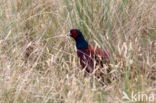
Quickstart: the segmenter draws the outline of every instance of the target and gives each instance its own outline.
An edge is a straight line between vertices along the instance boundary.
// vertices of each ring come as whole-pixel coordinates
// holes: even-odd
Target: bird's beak
[[[70,32],[69,32],[64,35],[69,36],[71,35]]]

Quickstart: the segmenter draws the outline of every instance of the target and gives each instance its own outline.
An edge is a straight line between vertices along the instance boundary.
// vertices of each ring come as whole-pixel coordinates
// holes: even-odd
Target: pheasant
[[[83,70],[84,68],[86,72],[90,74],[93,73],[97,66],[99,67],[103,67],[105,65],[109,65],[110,61],[110,56],[108,51],[106,50],[100,49],[102,48],[95,48],[86,41],[82,33],[79,29],[71,29],[69,34],[71,38],[72,37],[75,40],[76,44],[77,51],[77,55],[80,59],[80,63],[82,67]],[[101,73],[100,74],[101,76]]]

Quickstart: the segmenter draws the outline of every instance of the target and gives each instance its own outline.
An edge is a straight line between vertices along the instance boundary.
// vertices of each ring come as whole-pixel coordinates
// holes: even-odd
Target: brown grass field
[[[156,103],[156,0],[0,0],[0,103]],[[81,30],[88,41],[95,46],[108,49],[111,54],[111,62],[110,64],[112,69],[110,78],[112,82],[106,86],[101,86],[97,79],[93,76],[84,77],[84,71],[80,70],[79,60],[76,53],[75,43],[73,39],[61,36],[59,36],[66,33],[73,28],[77,28]],[[145,94],[142,100],[137,99],[140,94]],[[134,100],[133,93],[138,94]],[[149,99],[152,94],[155,96]],[[122,98],[126,96],[129,98]]]

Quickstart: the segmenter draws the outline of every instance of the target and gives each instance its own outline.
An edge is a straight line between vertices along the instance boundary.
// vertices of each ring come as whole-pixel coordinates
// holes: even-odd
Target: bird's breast
[[[77,50],[77,53],[78,57],[83,58],[81,57],[87,56],[89,56],[87,57],[91,56],[91,52],[88,50]]]

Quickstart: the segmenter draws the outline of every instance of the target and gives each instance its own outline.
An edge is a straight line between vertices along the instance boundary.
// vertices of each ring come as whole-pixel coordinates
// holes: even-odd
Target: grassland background
[[[127,102],[122,97],[124,93],[130,97],[132,92],[141,92],[149,94],[152,93],[156,93],[156,13],[156,0],[0,0],[0,103],[123,103]],[[58,35],[68,32],[72,28],[78,28],[83,32],[86,39],[93,45],[109,49],[111,54],[111,64],[113,80],[105,89],[99,85],[95,78],[90,77],[84,78],[83,73],[80,69],[79,61],[76,55],[76,51],[74,42],[72,39],[63,37],[58,37]]]

